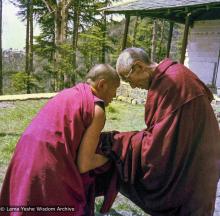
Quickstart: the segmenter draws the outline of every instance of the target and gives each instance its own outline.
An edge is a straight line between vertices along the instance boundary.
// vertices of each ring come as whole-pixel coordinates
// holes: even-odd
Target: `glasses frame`
[[[124,76],[120,76],[122,80],[126,82],[130,82],[129,79],[129,78],[133,71],[133,66],[136,64],[132,64],[131,68],[128,74]]]

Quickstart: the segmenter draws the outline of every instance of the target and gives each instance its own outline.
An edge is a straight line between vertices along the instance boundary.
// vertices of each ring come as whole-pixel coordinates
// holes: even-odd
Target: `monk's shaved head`
[[[108,81],[116,82],[116,83],[120,82],[119,76],[118,75],[116,71],[113,67],[108,64],[98,64],[91,68],[91,69],[86,76],[86,81],[91,84],[98,80],[103,79],[107,80]]]
[[[116,69],[119,74],[128,73],[130,70],[133,63],[138,60],[139,61],[143,62],[148,65],[152,64],[152,63],[149,57],[146,52],[142,49],[141,48],[131,47],[133,48],[128,48],[123,51],[119,56],[117,60],[116,67]]]
[[[86,82],[91,86],[91,90],[95,96],[96,95],[99,98],[103,100],[106,107],[116,96],[117,87],[118,88],[120,84],[120,79],[115,69],[108,64],[98,64],[91,68],[86,77]]]

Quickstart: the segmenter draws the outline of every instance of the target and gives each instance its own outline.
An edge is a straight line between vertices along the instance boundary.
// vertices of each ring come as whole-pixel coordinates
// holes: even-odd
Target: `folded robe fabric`
[[[166,58],[157,68],[148,93],[145,108],[145,120],[147,128],[141,131],[117,133],[114,135],[106,133],[102,136],[104,140],[112,140],[112,150],[121,160],[123,164],[121,170],[117,173],[123,173],[120,185],[120,192],[129,198],[146,212],[154,216],[171,215],[185,216],[190,215],[198,216],[211,215],[213,210],[216,190],[220,167],[220,136],[218,124],[210,103],[213,98],[211,93],[207,87],[188,69],[182,65],[167,59]],[[105,138],[109,136],[112,138]]]
[[[72,88],[64,90],[52,99],[44,106],[25,131],[21,137],[17,145],[12,159],[6,174],[2,188],[0,198],[0,206],[15,207],[31,207],[61,207],[67,207],[66,212],[59,211],[51,212],[48,210],[36,212],[28,212],[29,215],[70,215],[79,216],[84,215],[88,216],[94,214],[94,208],[91,204],[88,210],[87,198],[88,188],[86,188],[86,181],[94,182],[92,177],[90,177],[88,173],[83,176],[81,176],[76,166],[76,157],[78,148],[82,138],[83,134],[92,121],[94,110],[94,97],[88,84],[81,83]],[[15,216],[26,215],[27,212],[11,212],[1,212],[0,215],[11,215]],[[99,172],[104,172],[110,168],[103,166]],[[99,195],[103,192],[101,187],[99,187]],[[69,209],[74,207],[74,212]]]

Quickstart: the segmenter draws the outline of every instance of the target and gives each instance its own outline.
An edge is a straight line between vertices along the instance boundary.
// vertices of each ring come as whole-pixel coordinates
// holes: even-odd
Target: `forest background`
[[[122,2],[115,0],[8,0],[19,9],[18,15],[20,20],[25,23],[26,29],[26,39],[25,50],[20,51],[11,49],[7,50],[2,50],[2,39],[0,43],[0,94],[15,94],[26,93],[49,92],[54,92],[73,85],[84,80],[85,75],[92,66],[99,63],[110,63],[114,68],[118,56],[121,51],[121,47],[125,23],[125,19],[120,20],[116,19],[115,15],[107,15],[106,17],[101,8]],[[169,28],[169,22],[162,20],[138,16],[136,17],[131,17],[127,42],[127,47],[133,46],[140,47],[146,50],[150,56],[152,60],[158,62],[166,57],[166,52]],[[172,40],[170,57],[175,60],[179,60],[181,46],[183,25],[178,24],[174,24],[174,31]],[[40,35],[34,35],[33,27],[36,22],[40,29]],[[2,23],[2,0],[0,0],[0,23]],[[2,24],[0,29],[2,34]]]

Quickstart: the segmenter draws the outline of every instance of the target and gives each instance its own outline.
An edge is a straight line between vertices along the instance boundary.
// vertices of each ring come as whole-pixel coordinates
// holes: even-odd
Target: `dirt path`
[[[0,96],[0,102],[9,101],[26,100],[44,99],[48,99],[53,97],[58,93],[38,93],[34,94],[27,94],[11,95],[4,95]]]

